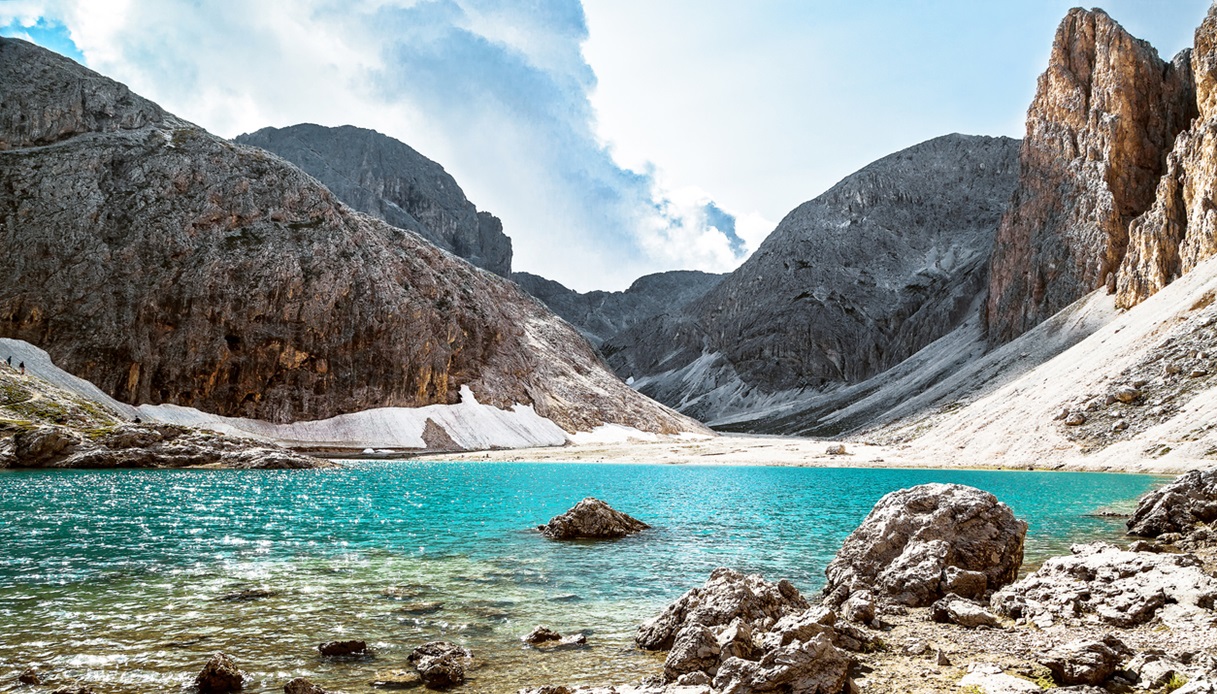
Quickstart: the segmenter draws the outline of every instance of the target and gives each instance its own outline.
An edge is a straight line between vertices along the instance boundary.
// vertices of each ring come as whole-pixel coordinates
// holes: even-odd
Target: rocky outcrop
[[[530,294],[540,300],[555,313],[578,329],[597,348],[606,341],[639,323],[667,313],[677,313],[688,304],[704,295],[722,281],[725,276],[695,271],[671,271],[643,276],[635,281],[627,290],[618,292],[596,291],[581,293],[570,289],[555,281],[525,272],[516,272],[511,275],[512,279]]]
[[[426,687],[434,689],[444,689],[465,683],[466,666],[471,657],[470,651],[451,643],[442,641],[436,641],[427,643],[414,649],[407,659],[418,673]]]
[[[296,453],[275,445],[179,426],[159,424],[126,424],[107,430],[93,430],[83,435],[67,427],[52,425],[25,427],[0,424],[0,468],[166,468],[207,467],[237,469],[302,469],[338,467],[334,463]]]
[[[626,514],[617,511],[604,502],[592,497],[587,497],[563,514],[553,517],[546,525],[538,526],[538,530],[546,537],[555,540],[600,539],[614,539],[627,536],[649,528],[647,524]]]
[[[852,661],[848,654],[834,646],[826,635],[819,635],[807,641],[798,641],[767,653],[758,660],[731,658],[723,662],[713,680],[713,686],[723,694],[741,694],[769,692],[779,692],[783,694],[835,694],[844,690],[847,685],[849,668]]]
[[[1017,140],[948,134],[883,158],[846,178],[830,190],[790,212],[750,259],[713,289],[680,312],[644,320],[607,341],[600,349],[619,376],[635,378],[642,392],[706,421],[748,400],[790,390],[819,389],[860,381],[890,368],[965,321],[975,309],[975,301],[984,288],[996,228],[1017,177]]]
[[[396,227],[413,231],[437,246],[501,276],[511,276],[512,246],[498,218],[487,212],[479,212],[450,174],[440,165],[422,155],[404,143],[375,131],[352,126],[328,127],[311,124],[300,124],[283,128],[266,128],[234,138],[235,142],[262,148],[289,161],[324,184],[338,199],[355,209],[379,218]]]
[[[1105,543],[1100,542],[1087,545],[1073,545],[1071,556],[1053,557],[1034,573],[992,595],[992,605],[1000,613],[1013,618],[1041,624],[1093,615],[1104,623],[1120,627],[1130,627],[1149,622],[1167,603],[1199,609],[1212,609],[1217,595],[1217,581],[1203,571],[1201,561],[1191,554],[1162,554],[1126,551]]]
[[[1145,494],[1139,499],[1137,507],[1127,522],[1128,532],[1133,535],[1145,537],[1156,537],[1169,533],[1187,535],[1196,530],[1198,525],[1207,525],[1217,521],[1217,468],[1204,471],[1196,470],[1180,476],[1169,484]]]
[[[810,606],[796,588],[785,579],[774,584],[766,581],[758,574],[745,575],[731,569],[720,568],[713,571],[703,587],[691,589],[653,618],[640,626],[635,636],[636,645],[647,650],[670,650],[678,634],[689,626],[725,626],[736,620],[748,625],[758,625],[767,621],[769,626],[788,615],[805,612]]]
[[[1027,524],[1016,518],[1010,508],[985,491],[956,484],[927,484],[886,494],[847,540],[826,570],[828,581],[824,590],[829,603],[840,604],[857,591],[868,591],[882,600],[909,606],[927,606],[949,593],[973,599],[1014,581],[1021,565]]]
[[[216,653],[205,665],[194,680],[199,694],[227,694],[234,692],[241,691],[243,687],[244,675],[232,658],[222,653]]]
[[[508,280],[483,272],[403,230],[350,210],[313,178],[265,150],[233,144],[174,118],[70,60],[21,41],[0,41],[0,88],[11,116],[0,140],[9,148],[0,153],[0,273],[0,335],[26,340],[47,350],[56,364],[126,403],[169,403],[220,414],[283,422],[327,417],[377,407],[458,403],[464,385],[483,403],[502,408],[525,404],[569,431],[590,429],[610,421],[650,431],[672,432],[699,426],[652,403],[619,382],[578,334]]]
[[[1188,130],[1179,135],[1166,161],[1166,170],[1158,184],[1152,207],[1132,223],[1129,232],[1129,248],[1121,265],[1117,285],[1117,304],[1123,307],[1131,307],[1153,294],[1178,277],[1190,271],[1201,261],[1217,253],[1217,220],[1212,201],[1217,195],[1217,50],[1217,7],[1211,7],[1208,15],[1195,34],[1195,44],[1190,56],[1190,65],[1179,65],[1180,73],[1187,66],[1194,77],[1196,102],[1199,116]],[[1188,56],[1182,55],[1175,62],[1186,61]]]
[[[1063,19],[1053,43],[1048,69],[1041,77],[1027,119],[1027,134],[1021,147],[1019,181],[1008,211],[1003,216],[991,265],[988,298],[984,314],[990,343],[1006,343],[1092,290],[1106,285],[1114,291],[1117,273],[1129,244],[1129,224],[1153,205],[1159,178],[1167,167],[1167,153],[1196,112],[1190,65],[1185,54],[1171,63],[1163,62],[1150,45],[1131,36],[1103,11],[1074,9]]]

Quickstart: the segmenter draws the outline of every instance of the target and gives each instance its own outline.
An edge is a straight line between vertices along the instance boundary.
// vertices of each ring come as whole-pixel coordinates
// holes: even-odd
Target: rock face
[[[1092,290],[1107,285],[1112,290],[1129,241],[1129,224],[1153,204],[1159,178],[1166,169],[1166,155],[1196,112],[1190,68],[1186,55],[1166,64],[1150,45],[1133,37],[1101,10],[1070,10],[1056,34],[1047,71],[1041,77],[1027,120],[1027,134],[1021,148],[1019,181],[1008,211],[1003,215],[991,267],[985,318],[990,343],[1006,343]]]
[[[1126,654],[1130,653],[1125,645],[1113,636],[1103,640],[1094,640],[1080,639],[1065,644],[1047,653],[1040,662],[1050,670],[1056,683],[1063,686],[1082,685],[1098,686],[1107,681],[1116,671]]]
[[[1071,548],[1072,555],[1048,559],[1035,573],[993,595],[991,604],[1000,613],[1013,618],[1040,622],[1075,618],[1092,614],[1105,623],[1121,627],[1130,627],[1145,623],[1154,618],[1160,608],[1169,603],[1201,609],[1212,609],[1217,595],[1217,581],[1205,574],[1200,560],[1189,554],[1161,554],[1125,551],[1108,544],[1100,542],[1087,545],[1076,545]]]
[[[688,304],[704,295],[722,281],[725,276],[695,271],[672,271],[643,276],[634,282],[627,290],[619,292],[594,291],[585,293],[576,292],[559,283],[530,273],[516,272],[510,277],[526,291],[547,305],[551,310],[574,326],[594,345],[598,347],[621,332],[643,321],[668,313],[678,312]]]
[[[222,653],[217,653],[207,662],[195,679],[195,683],[200,694],[225,694],[242,690],[244,676],[232,658]]]
[[[416,669],[426,687],[434,689],[444,689],[462,684],[465,680],[466,665],[472,654],[467,650],[449,642],[438,641],[425,644],[414,649],[408,657],[408,662]]]
[[[1209,14],[1196,32],[1194,47],[1188,64],[1186,54],[1175,59],[1181,73],[1189,67],[1194,78],[1196,103],[1199,116],[1188,130],[1179,135],[1166,161],[1166,170],[1158,184],[1152,207],[1132,223],[1129,232],[1129,248],[1121,265],[1117,285],[1117,304],[1125,308],[1135,305],[1217,252],[1217,218],[1210,202],[1217,196],[1217,50],[1217,8],[1210,8]]]
[[[441,251],[416,235],[350,210],[308,175],[276,156],[212,136],[71,61],[20,40],[0,40],[0,90],[5,94],[0,133],[0,276],[0,335],[26,340],[47,350],[57,364],[126,403],[166,403],[275,422],[321,418],[376,407],[457,403],[466,384],[481,402],[503,408],[526,403],[570,432],[614,422],[654,432],[699,427],[639,396],[609,373],[587,342],[516,286]]]
[[[1204,471],[1192,471],[1177,478],[1169,484],[1146,494],[1140,498],[1137,508],[1127,522],[1129,534],[1145,537],[1156,537],[1168,533],[1190,534],[1198,524],[1210,524],[1217,519],[1217,468]]]
[[[1016,519],[1010,508],[985,491],[954,484],[928,484],[886,494],[851,535],[826,570],[828,581],[824,590],[829,601],[840,605],[854,592],[865,590],[886,601],[911,606],[927,606],[957,588],[971,598],[1013,582],[1022,563],[1026,522]]]
[[[601,349],[618,375],[635,378],[642,392],[708,421],[740,397],[860,381],[893,366],[966,320],[983,290],[996,227],[1017,178],[1017,140],[951,135],[925,142],[875,162],[788,214],[750,259],[708,293],[679,312],[642,321],[606,342]]]
[[[404,143],[375,131],[352,126],[328,127],[311,124],[302,124],[284,128],[267,128],[234,138],[235,142],[262,148],[284,158],[320,181],[340,200],[355,209],[379,218],[396,227],[413,231],[434,244],[478,266],[505,277],[511,274],[512,245],[497,217],[478,210],[465,196],[457,182],[437,163],[425,157]]]
[[[650,527],[645,523],[612,508],[606,503],[592,497],[586,497],[565,513],[554,517],[548,523],[538,528],[545,537],[557,540],[600,539],[615,539],[639,532]]]

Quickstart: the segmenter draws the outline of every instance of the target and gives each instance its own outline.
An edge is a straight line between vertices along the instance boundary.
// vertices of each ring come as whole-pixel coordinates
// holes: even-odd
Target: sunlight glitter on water
[[[1120,521],[1084,515],[1098,508],[1133,499],[1157,481],[1150,477],[1058,473],[442,463],[360,463],[343,470],[286,472],[186,471],[45,471],[0,474],[0,529],[6,539],[0,560],[0,691],[13,691],[16,674],[29,665],[44,668],[61,680],[81,679],[103,694],[183,690],[212,652],[230,652],[252,678],[247,692],[278,692],[291,677],[308,676],[330,689],[365,692],[377,671],[406,668],[412,647],[437,638],[457,641],[476,654],[468,692],[500,692],[547,683],[620,683],[658,671],[662,658],[632,649],[635,626],[721,565],[791,580],[807,594],[818,590],[827,561],[879,497],[890,490],[930,481],[955,481],[991,490],[1032,523],[1027,548],[1032,562],[1081,539],[1118,537]],[[618,542],[565,544],[545,541],[531,528],[591,494],[655,525],[653,530]],[[539,624],[590,636],[587,649],[547,653],[526,648],[518,639]],[[374,657],[351,661],[324,661],[315,650],[319,642],[342,638],[362,638],[374,646]],[[223,599],[248,588],[270,591],[272,596],[249,600]]]

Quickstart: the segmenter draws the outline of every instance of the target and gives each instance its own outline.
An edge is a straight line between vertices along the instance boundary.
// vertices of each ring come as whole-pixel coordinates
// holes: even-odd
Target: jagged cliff
[[[19,40],[0,40],[0,272],[0,334],[44,347],[57,364],[126,403],[173,403],[220,414],[280,422],[327,417],[374,407],[456,403],[467,385],[480,401],[502,407],[528,403],[569,431],[614,422],[657,432],[697,428],[695,424],[633,392],[608,372],[585,339],[513,284],[447,254],[413,234],[347,208],[313,178],[275,155],[217,138],[68,59]]]
[[[688,304],[704,295],[723,280],[724,275],[692,271],[671,271],[642,276],[627,289],[619,292],[595,291],[580,293],[552,280],[524,272],[513,273],[512,279],[530,294],[540,300],[561,317],[573,325],[591,342],[597,346],[636,324],[662,314],[678,311]]]
[[[820,388],[861,380],[893,366],[959,325],[976,309],[975,300],[983,290],[996,227],[1017,178],[1018,142],[1012,139],[950,135],[925,142],[875,162],[790,213],[750,259],[715,288],[680,312],[645,320],[606,342],[601,349],[619,375],[635,377],[642,391],[694,415],[711,420],[755,402],[753,395]]]
[[[267,128],[235,138],[236,142],[260,147],[288,160],[320,181],[342,201],[356,209],[384,220],[393,226],[414,231],[432,243],[467,260],[473,264],[505,277],[511,274],[512,246],[498,218],[487,212],[479,212],[454,179],[437,163],[425,157],[404,143],[375,131],[351,126],[327,127],[311,124],[301,124],[285,128]]]
[[[1018,187],[998,231],[984,316],[990,343],[1008,342],[1097,287],[1116,288],[1116,273],[1125,255],[1132,220],[1150,208],[1172,144],[1195,114],[1191,65],[1186,52],[1165,64],[1149,44],[1133,37],[1101,10],[1073,9],[1061,23],[1054,41],[1048,68],[1041,78],[1027,117],[1027,135],[1022,144]]]
[[[1117,283],[1117,303],[1123,307],[1130,307],[1142,301],[1217,252],[1217,176],[1217,6],[1214,6],[1196,33],[1190,64],[1195,84],[1195,96],[1199,116],[1188,130],[1179,135],[1166,161],[1166,172],[1159,181],[1153,206],[1130,226],[1128,252],[1121,265]]]

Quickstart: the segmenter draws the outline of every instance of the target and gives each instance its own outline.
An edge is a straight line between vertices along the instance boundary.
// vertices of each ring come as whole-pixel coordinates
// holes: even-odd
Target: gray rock
[[[785,694],[839,694],[847,684],[849,667],[853,659],[846,653],[835,647],[826,635],[819,635],[806,642],[798,641],[766,653],[760,660],[752,661],[739,658],[730,658],[723,662],[713,680],[713,688],[724,694],[742,694],[770,692],[781,692]]]
[[[418,673],[423,682],[428,688],[443,689],[459,685],[465,682],[466,666],[471,656],[470,651],[449,642],[436,641],[427,643],[414,649],[407,659]]]
[[[302,124],[283,128],[267,128],[234,138],[235,142],[262,148],[284,158],[319,180],[341,200],[352,208],[379,218],[396,227],[413,231],[437,246],[501,276],[509,277],[511,273],[512,243],[502,230],[502,223],[491,214],[477,211],[456,182],[441,166],[400,141],[374,131],[353,126],[327,127],[311,124]]]
[[[988,577],[984,572],[964,570],[956,566],[948,566],[943,573],[942,589],[944,593],[956,595],[963,598],[972,599],[979,598],[985,594],[988,588]]]
[[[1054,681],[1061,685],[1100,685],[1107,681],[1116,671],[1122,660],[1123,644],[1112,644],[1102,641],[1087,639],[1079,639],[1054,648],[1042,657],[1039,662],[1051,671]],[[1121,649],[1112,648],[1116,645]]]
[[[738,619],[743,623],[753,625],[769,619],[770,625],[786,616],[802,613],[810,606],[794,586],[785,580],[774,583],[767,582],[758,574],[744,575],[727,567],[714,570],[702,587],[691,589],[656,616],[640,626],[635,636],[636,645],[647,650],[669,650],[680,630],[691,625],[712,626],[727,626]]]
[[[615,510],[606,503],[592,497],[586,497],[565,513],[554,517],[545,525],[539,527],[540,532],[547,538],[558,540],[597,539],[612,539],[624,537],[651,527],[645,523],[628,515]]]
[[[849,594],[866,589],[880,599],[911,606],[928,606],[945,594],[945,578],[948,568],[983,573],[990,589],[1013,582],[1022,561],[1026,523],[1015,518],[1010,508],[985,491],[959,485],[928,484],[893,492],[881,498],[861,525],[850,535],[826,570],[828,581],[824,592],[834,601],[843,602]],[[957,572],[950,575],[958,581]]]
[[[961,688],[975,687],[985,694],[1019,694],[1039,692],[1043,691],[1040,687],[1028,680],[1006,674],[996,665],[977,663],[969,664],[968,673],[958,682]]]
[[[691,624],[682,629],[676,636],[663,666],[664,677],[668,681],[674,681],[684,674],[699,671],[709,673],[717,670],[722,649],[713,630],[708,627],[696,624]]]
[[[1217,683],[1206,680],[1196,680],[1187,683],[1175,690],[1173,694],[1217,694]]]
[[[1200,561],[1191,554],[1161,554],[1127,551],[1099,541],[1088,545],[1073,545],[1070,556],[1050,558],[1034,573],[992,595],[992,605],[999,614],[1036,621],[1068,619],[1092,613],[1105,623],[1122,627],[1130,627],[1150,621],[1167,602],[1195,608],[1211,609],[1217,596],[1217,581],[1205,574]]]
[[[869,591],[862,590],[854,593],[840,606],[841,615],[847,620],[865,624],[871,623],[875,619],[876,609],[874,598]]]
[[[1124,668],[1137,676],[1137,685],[1144,689],[1156,689],[1165,685],[1177,675],[1182,676],[1188,671],[1185,666],[1161,651],[1148,651],[1135,655]]]
[[[1000,627],[1000,619],[983,607],[965,599],[949,596],[938,601],[932,605],[931,616],[934,621],[956,624],[968,628],[987,627],[996,628]]]
[[[205,665],[195,679],[195,684],[200,694],[226,694],[239,691],[243,688],[244,676],[233,659],[225,654],[217,652]]]
[[[1147,537],[1157,537],[1166,533],[1188,534],[1195,530],[1198,524],[1217,522],[1217,468],[1203,471],[1195,470],[1180,476],[1167,485],[1143,495],[1127,523],[1129,534]]]

